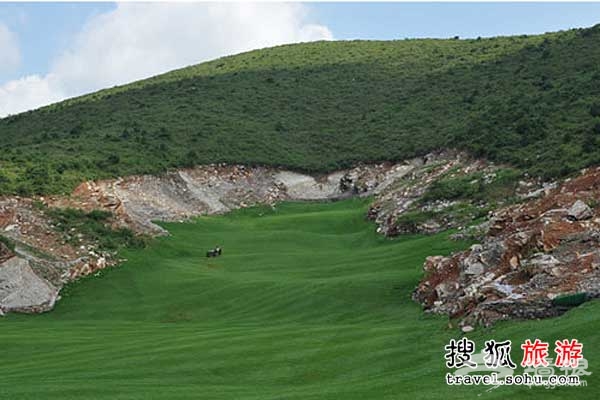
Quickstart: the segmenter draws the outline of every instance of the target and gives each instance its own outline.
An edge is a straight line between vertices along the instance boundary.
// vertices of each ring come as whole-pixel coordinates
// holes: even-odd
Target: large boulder
[[[0,309],[4,312],[16,311],[23,312],[39,312],[46,311],[52,308],[57,299],[58,291],[53,285],[36,275],[30,266],[28,261],[22,258],[14,256],[0,264]]]
[[[591,208],[581,200],[577,200],[571,207],[568,211],[568,217],[573,220],[577,221],[589,219],[593,216],[593,212]]]

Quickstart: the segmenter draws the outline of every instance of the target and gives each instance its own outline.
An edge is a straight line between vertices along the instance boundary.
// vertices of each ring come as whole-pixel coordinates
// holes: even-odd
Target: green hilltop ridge
[[[443,148],[456,148],[497,161],[508,163],[541,177],[557,177],[599,162],[598,141],[600,134],[600,26],[532,36],[501,37],[488,39],[430,39],[387,41],[342,41],[295,44],[248,52],[185,68],[131,84],[105,90],[0,120],[0,194],[66,193],[83,180],[146,173],[158,173],[170,168],[218,162],[271,165],[311,172],[324,172],[362,162],[405,159]]]

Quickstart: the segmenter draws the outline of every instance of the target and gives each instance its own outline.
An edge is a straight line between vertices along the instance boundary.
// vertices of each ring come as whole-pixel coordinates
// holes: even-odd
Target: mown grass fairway
[[[421,274],[422,262],[427,255],[448,253],[467,245],[447,240],[446,234],[429,237],[405,237],[390,241],[374,233],[374,225],[364,220],[367,204],[363,199],[327,204],[282,204],[275,211],[265,208],[248,209],[220,217],[204,217],[196,223],[166,224],[172,236],[155,241],[148,249],[125,252],[126,264],[70,286],[55,311],[41,316],[10,315],[0,321],[0,399],[362,399],[519,399],[598,398],[600,302],[588,303],[554,320],[503,323],[489,331],[478,331],[469,335],[481,350],[485,339],[513,339],[513,361],[520,363],[522,352],[518,346],[524,339],[538,337],[547,341],[574,337],[583,342],[591,376],[587,376],[588,387],[554,389],[505,387],[486,392],[487,387],[446,387],[443,345],[462,334],[448,328],[445,317],[425,315],[409,297]],[[223,257],[207,259],[204,252],[218,243],[224,247]]]

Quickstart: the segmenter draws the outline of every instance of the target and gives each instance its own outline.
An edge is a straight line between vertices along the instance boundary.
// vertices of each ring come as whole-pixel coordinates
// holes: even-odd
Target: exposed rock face
[[[457,218],[447,217],[440,219],[430,219],[416,223],[406,223],[401,220],[402,216],[409,212],[440,212],[458,204],[458,202],[442,200],[427,204],[419,204],[419,201],[432,184],[448,174],[465,175],[481,172],[487,172],[492,176],[497,167],[488,164],[482,160],[475,160],[462,153],[448,151],[439,153],[432,153],[422,158],[411,160],[405,164],[395,167],[395,174],[373,190],[376,195],[375,200],[369,209],[369,218],[375,221],[378,226],[378,232],[387,236],[395,236],[400,234],[413,233],[433,234],[451,228],[461,226],[465,221]]]
[[[352,194],[343,191],[340,185],[340,179],[350,171],[340,171],[318,178],[293,172],[260,167],[251,168],[238,165],[210,165],[171,172],[158,176],[133,176],[122,179],[83,183],[76,189],[71,198],[55,198],[50,201],[53,206],[69,206],[91,210],[97,208],[107,209],[116,214],[123,223],[138,232],[161,234],[167,233],[151,221],[177,221],[204,214],[216,214],[257,204],[272,204],[284,200],[318,200],[342,198]],[[355,169],[357,175],[361,175],[361,170]],[[374,185],[378,185],[380,181],[375,181]],[[379,178],[384,179],[385,173]]]
[[[104,209],[116,214],[121,224],[139,232],[155,235],[166,234],[154,221],[178,221],[205,214],[217,214],[258,204],[273,204],[286,200],[332,200],[355,196],[375,196],[375,201],[369,210],[369,218],[376,222],[380,233],[391,236],[403,233],[435,233],[450,227],[459,226],[461,222],[450,220],[428,220],[408,229],[397,223],[398,217],[411,210],[413,205],[427,190],[429,185],[451,170],[465,174],[481,171],[493,172],[497,168],[479,160],[474,160],[462,153],[446,151],[397,163],[387,163],[364,165],[316,177],[289,171],[260,167],[247,167],[240,165],[209,165],[175,171],[156,176],[147,175],[126,177],[122,179],[86,182],[80,185],[69,198],[55,197],[47,200],[48,204],[55,207],[73,207],[87,210]],[[438,202],[421,208],[425,211],[439,211],[456,204],[456,202]]]
[[[600,297],[600,218],[598,210],[587,206],[600,196],[600,168],[585,172],[577,178],[565,181],[561,186],[551,190],[544,196],[533,201],[508,207],[498,211],[490,220],[489,231],[481,244],[472,246],[469,250],[446,257],[429,257],[424,264],[425,276],[413,293],[413,298],[422,304],[426,310],[455,317],[462,317],[465,324],[481,323],[488,326],[498,319],[519,318],[540,318],[558,315],[567,309],[551,301],[558,296],[585,292],[588,298]]]
[[[409,165],[400,171],[398,178],[406,177],[404,180],[398,179],[380,190],[375,202],[371,206],[369,212],[369,218],[375,221],[378,226],[377,232],[389,236],[393,236],[403,233],[398,229],[397,218],[408,210],[410,206],[422,196],[426,191],[428,187],[436,178],[457,164],[457,160],[451,160],[436,168],[429,170],[424,170],[425,160],[420,160]]]
[[[177,221],[204,214],[217,214],[257,204],[273,204],[285,200],[331,200],[354,196],[376,195],[380,200],[371,213],[380,225],[386,226],[388,208],[380,215],[376,209],[379,204],[387,204],[387,198],[395,199],[397,185],[411,186],[403,204],[408,204],[425,191],[427,183],[464,159],[456,153],[443,153],[395,164],[391,163],[364,165],[318,177],[288,171],[262,167],[246,167],[239,165],[210,165],[171,172],[157,176],[132,176],[123,179],[85,182],[78,187],[70,198],[58,197],[49,199],[49,205],[60,207],[67,206],[89,210],[99,208],[109,210],[117,215],[122,223],[136,231],[155,235],[167,233],[151,221]],[[440,164],[435,173],[422,181],[423,169],[429,169],[433,162]],[[423,230],[437,231],[442,228],[433,223],[423,226]],[[404,179],[408,173],[416,174],[410,185],[406,185]],[[404,211],[401,207],[394,207],[394,216]],[[384,227],[381,233],[387,233],[388,228]]]
[[[0,197],[0,234],[9,238],[18,243],[34,248],[45,248],[56,254],[63,254],[65,258],[76,257],[76,250],[68,246],[63,245],[57,235],[52,234],[53,228],[47,218],[34,205],[34,201],[31,199],[15,197]]]
[[[68,282],[116,263],[109,255],[98,251],[93,244],[81,241],[78,247],[65,242],[62,234],[56,230],[52,223],[39,207],[36,207],[32,199],[13,197],[11,198],[0,198],[0,234],[10,239],[16,246],[13,252],[0,241],[0,313],[13,312],[42,312],[50,310],[57,300],[60,289]]]

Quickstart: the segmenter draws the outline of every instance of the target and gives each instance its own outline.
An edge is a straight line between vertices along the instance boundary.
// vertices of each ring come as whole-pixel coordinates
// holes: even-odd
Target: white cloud
[[[16,36],[4,25],[0,23],[0,72],[5,72],[13,70],[20,65],[21,56],[17,42]]]
[[[326,27],[311,23],[307,8],[299,4],[283,3],[201,3],[195,4],[183,3],[155,3],[147,4],[126,3],[118,5],[116,9],[93,18],[77,36],[72,46],[55,60],[48,75],[27,77],[0,86],[0,116],[38,107],[65,98],[140,79],[192,64],[243,51],[286,43],[331,39],[333,35]]]
[[[10,81],[0,87],[0,117],[28,110],[43,105],[59,101],[65,98],[64,93],[62,92],[54,75],[49,75],[42,77],[36,75],[32,75],[16,80]]]

